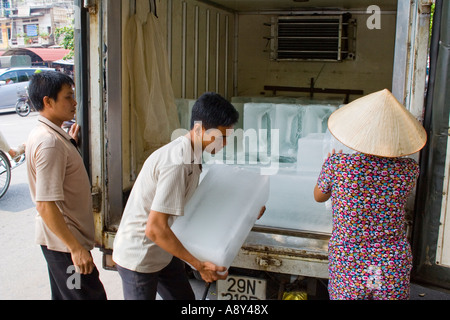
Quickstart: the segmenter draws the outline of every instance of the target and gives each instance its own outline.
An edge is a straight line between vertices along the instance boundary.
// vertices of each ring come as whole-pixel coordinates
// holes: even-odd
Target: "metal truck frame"
[[[392,61],[387,62],[392,66],[388,86],[397,98],[423,123],[429,134],[429,144],[416,158],[420,161],[422,171],[416,191],[408,210],[408,230],[413,247],[414,259],[412,278],[450,289],[450,219],[448,195],[450,150],[447,144],[448,136],[449,94],[448,73],[449,65],[449,1],[437,0],[432,36],[430,41],[430,21],[432,1],[421,0],[373,1],[373,6],[367,7],[367,1],[346,1],[351,7],[346,9],[312,8],[274,8],[270,11],[263,11],[256,7],[239,12],[231,5],[225,6],[226,1],[158,0],[145,2],[157,6],[159,18],[164,21],[170,67],[177,97],[194,99],[209,87],[228,98],[245,94],[258,94],[248,81],[240,72],[247,62],[245,49],[240,40],[243,36],[241,32],[252,19],[258,22],[281,15],[325,14],[350,12],[358,18],[358,28],[377,29],[384,20],[395,21],[390,30],[396,32],[391,41]],[[104,268],[113,267],[112,255],[114,235],[120,221],[126,198],[137,172],[124,154],[130,153],[129,143],[130,137],[124,128],[129,118],[129,108],[122,104],[123,62],[124,17],[144,0],[128,1],[102,0],[75,0],[76,16],[75,27],[76,53],[75,57],[78,110],[77,120],[82,124],[82,153],[92,181],[96,229],[96,243],[105,253]],[[288,284],[292,276],[319,279],[328,279],[328,242],[330,235],[306,230],[291,230],[261,226],[255,226],[233,263],[234,267],[283,275]],[[207,52],[199,58],[199,40],[207,32]],[[310,94],[321,94],[313,80],[311,86],[297,91],[306,91]],[[291,88],[271,86],[265,90],[291,90]],[[378,65],[375,59],[370,68],[375,75]],[[335,82],[341,78],[328,74],[326,79]],[[367,84],[366,92],[376,87],[376,84]],[[356,38],[356,57],[361,39]],[[335,68],[344,68],[342,63],[336,62]],[[387,11],[383,9],[387,2],[392,3]],[[346,90],[347,98],[356,92]],[[192,64],[185,60],[193,54]],[[280,76],[283,70],[274,70]],[[346,59],[356,59],[351,54]],[[189,81],[191,75],[197,81]],[[264,27],[260,23],[255,29]]]

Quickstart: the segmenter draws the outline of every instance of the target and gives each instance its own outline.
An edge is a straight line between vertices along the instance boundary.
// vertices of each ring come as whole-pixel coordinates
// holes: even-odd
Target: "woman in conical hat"
[[[314,198],[319,202],[327,201],[331,196],[333,216],[333,230],[329,245],[329,293],[331,299],[409,299],[409,282],[412,263],[411,250],[405,233],[405,204],[416,182],[419,172],[418,163],[412,159],[403,157],[416,153],[424,147],[427,137],[424,128],[405,107],[398,102],[389,90],[385,89],[368,95],[356,100],[334,112],[330,117],[328,127],[332,135],[343,144],[358,152],[351,154],[334,153],[325,161],[314,191]]]

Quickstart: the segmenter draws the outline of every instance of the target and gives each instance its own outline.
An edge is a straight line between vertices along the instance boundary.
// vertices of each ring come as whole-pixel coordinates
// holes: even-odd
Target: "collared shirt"
[[[68,228],[84,248],[91,250],[94,244],[94,222],[92,208],[91,188],[89,179],[81,157],[78,151],[70,141],[71,137],[62,129],[44,117],[38,116],[38,124],[30,133],[27,143],[26,153],[27,169],[30,191],[33,202],[42,201],[55,202],[63,216]],[[40,245],[45,245],[51,250],[63,252],[70,252],[66,246],[46,225],[37,212],[36,221],[36,242]]]
[[[146,224],[151,210],[157,211],[171,215],[169,219],[169,225],[173,224],[175,217],[184,215],[184,206],[193,194],[198,185],[201,168],[198,159],[195,159],[190,140],[186,137],[182,136],[154,152],[146,161],[135,182],[123,214],[121,222],[115,237],[113,255],[113,260],[122,267],[134,271],[145,273],[157,272],[167,266],[172,259],[172,255],[160,248],[145,235]]]

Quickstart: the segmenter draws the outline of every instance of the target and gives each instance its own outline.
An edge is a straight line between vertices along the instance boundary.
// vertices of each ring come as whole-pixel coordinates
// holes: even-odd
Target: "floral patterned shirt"
[[[318,179],[318,187],[324,193],[331,192],[333,219],[333,230],[329,245],[329,288],[330,299],[409,299],[409,280],[412,263],[411,249],[405,233],[405,206],[409,195],[414,186],[419,173],[418,165],[414,160],[406,158],[385,158],[357,153],[352,155],[346,154],[334,154],[326,160]]]
[[[419,174],[419,168],[417,162],[409,158],[387,158],[374,156],[361,153],[353,154],[335,154],[328,158],[324,164],[318,180],[318,187],[324,193],[331,192],[333,219],[333,230],[330,245],[356,244],[365,245],[373,245],[391,243],[401,240],[406,240],[405,227],[405,213],[404,209],[409,195]]]

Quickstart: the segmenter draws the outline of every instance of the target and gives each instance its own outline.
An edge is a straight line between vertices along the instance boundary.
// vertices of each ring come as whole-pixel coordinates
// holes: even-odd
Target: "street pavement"
[[[10,187],[4,196],[0,200],[0,300],[49,300],[51,296],[46,264],[39,246],[34,243],[35,208],[29,193],[26,172],[26,165],[24,164],[12,170],[12,177]],[[14,113],[5,113],[0,110],[0,129],[9,143],[13,147],[25,142],[30,132],[36,123],[38,114],[34,112],[27,117],[23,118]],[[95,263],[100,273],[100,278],[107,292],[108,300],[123,300],[121,280],[117,272],[102,269],[102,252],[97,248],[92,251]],[[411,289],[411,300],[450,300],[450,293],[445,291],[412,284]],[[198,300],[202,298],[205,288],[203,281],[192,279],[191,283]],[[207,299],[213,300],[218,297],[213,284],[208,293]]]

